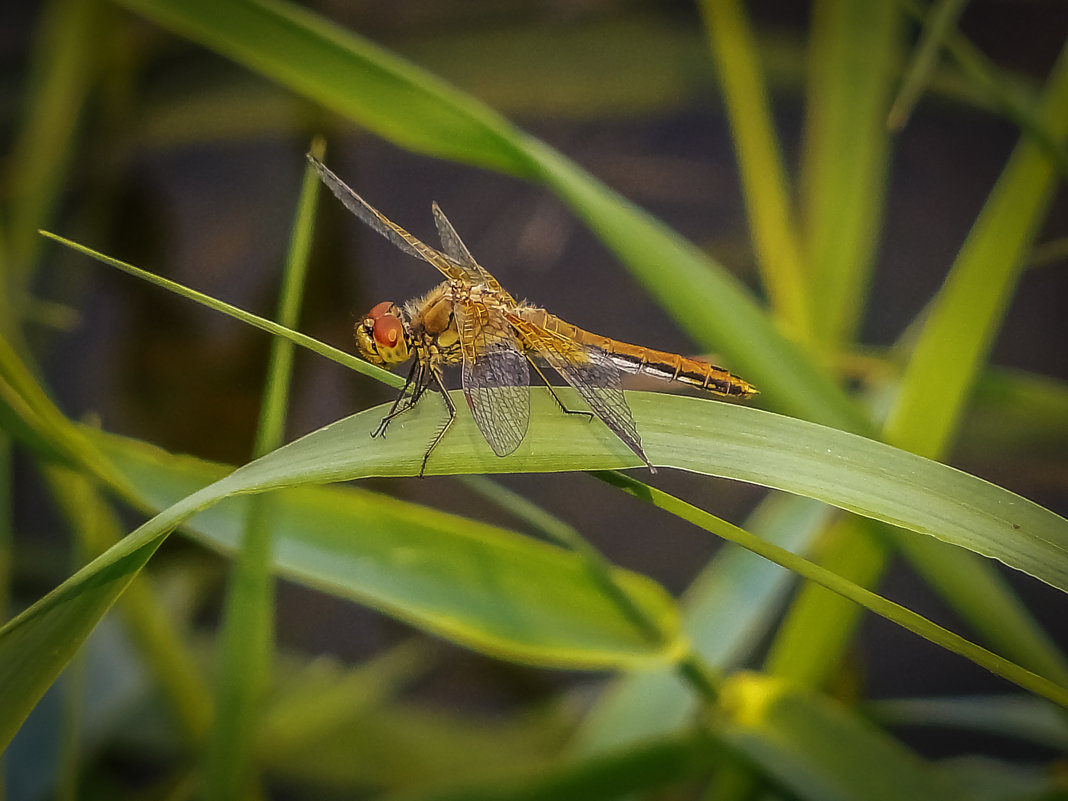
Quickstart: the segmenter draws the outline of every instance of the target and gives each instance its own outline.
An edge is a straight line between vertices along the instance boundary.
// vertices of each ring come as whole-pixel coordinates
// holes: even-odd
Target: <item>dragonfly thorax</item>
[[[355,327],[355,336],[358,349],[362,357],[375,364],[382,366],[389,366],[407,361],[410,357],[410,337],[405,314],[394,302],[386,301],[376,305],[367,313]]]

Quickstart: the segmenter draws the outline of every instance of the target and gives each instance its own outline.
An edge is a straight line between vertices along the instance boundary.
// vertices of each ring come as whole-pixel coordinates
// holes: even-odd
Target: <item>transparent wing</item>
[[[462,355],[462,385],[473,416],[483,436],[498,456],[510,454],[519,446],[526,434],[529,418],[529,368],[510,326],[502,315],[479,302],[468,301],[456,305],[457,323]]]
[[[432,206],[432,212],[439,235],[445,254],[467,272],[472,283],[482,283],[496,290],[504,291],[500,285],[493,276],[474,259],[456,231],[436,202]]]
[[[648,465],[652,467],[642,448],[639,434],[622,389],[620,372],[607,353],[580,344],[555,332],[549,331],[513,315],[508,315],[507,320],[519,335],[524,347],[541,355],[560,376],[581,395],[592,410],[614,434]]]
[[[469,272],[444,254],[426,244],[386,217],[368,203],[324,165],[311,154],[307,154],[307,159],[313,166],[323,182],[342,203],[362,221],[405,253],[428,262],[450,279],[466,279]]]

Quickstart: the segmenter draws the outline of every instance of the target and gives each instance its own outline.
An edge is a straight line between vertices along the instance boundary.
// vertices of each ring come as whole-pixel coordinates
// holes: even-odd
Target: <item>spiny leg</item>
[[[448,412],[447,420],[429,445],[422,461],[419,477],[423,477],[428,460],[433,451],[443,438],[453,423],[456,417],[456,407],[444,384],[440,372],[431,366],[428,371],[431,378],[436,386],[434,388],[438,390],[446,405]],[[424,388],[430,385],[429,380],[424,383]]]
[[[425,388],[425,380],[422,363],[417,360],[413,364],[403,387],[391,406],[390,411],[383,417],[378,426],[371,434],[372,438],[384,435],[386,429],[391,421],[398,416],[412,409]],[[408,389],[412,387],[412,394],[408,395]]]
[[[561,411],[566,414],[584,416],[588,422],[593,419],[594,414],[590,411],[568,409],[563,403],[555,391],[554,387],[549,383],[546,377],[540,368],[533,360],[528,357],[528,361],[546,386]]]

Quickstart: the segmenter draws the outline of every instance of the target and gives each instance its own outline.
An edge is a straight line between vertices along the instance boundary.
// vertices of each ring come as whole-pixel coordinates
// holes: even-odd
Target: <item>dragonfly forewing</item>
[[[452,225],[435,201],[432,205],[432,211],[443,249],[446,255],[465,271],[467,280],[474,284],[482,284],[489,288],[501,292],[506,297],[510,298],[494,277],[475,260]]]
[[[342,203],[347,208],[366,224],[404,252],[429,263],[450,279],[466,279],[466,271],[452,259],[422,241],[389,219],[368,203],[310,153],[306,157],[316,170],[323,182]]]

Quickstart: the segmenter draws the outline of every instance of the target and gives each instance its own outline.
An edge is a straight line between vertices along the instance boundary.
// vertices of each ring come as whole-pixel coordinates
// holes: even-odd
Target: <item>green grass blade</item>
[[[806,255],[811,281],[812,317],[819,339],[834,343],[852,339],[866,299],[881,218],[889,151],[889,138],[885,121],[901,32],[896,7],[891,2],[859,3],[850,0],[822,0],[814,5],[806,104],[807,115],[802,173],[802,202]]]
[[[908,364],[897,402],[885,428],[887,439],[918,453],[941,455],[952,441],[961,413],[1002,320],[1036,234],[1046,214],[1056,185],[1057,172],[1040,146],[1025,139],[1018,144],[961,249],[945,283],[935,300]],[[1044,94],[1040,116],[1047,130],[1061,141],[1068,137],[1068,48],[1064,49],[1051,74]]]
[[[925,534],[999,560],[1068,592],[1068,522],[1036,504],[960,471],[868,439],[791,418],[710,400],[631,391],[627,396],[648,454],[654,464],[754,483],[820,500],[858,514]],[[328,425],[238,470],[224,481],[228,492],[241,491],[245,481],[261,490],[293,481],[339,481],[358,477],[416,475],[427,447],[440,425],[443,411],[425,402],[391,426],[385,437],[367,437],[385,409],[372,409]],[[637,458],[598,424],[560,414],[548,392],[533,389],[531,426],[527,437],[514,454],[504,458],[494,456],[469,415],[460,414],[448,436],[427,464],[427,474],[610,469],[639,466]],[[564,402],[578,407],[577,396],[565,390],[557,390]]]
[[[894,132],[904,127],[917,101],[926,87],[936,66],[945,39],[954,32],[958,18],[969,0],[940,0],[933,5],[926,18],[920,40],[908,65],[901,86],[888,114],[887,126]]]
[[[968,237],[924,324],[906,371],[896,403],[884,430],[887,440],[912,451],[938,458],[945,452],[959,424],[964,407],[1011,296],[1012,291],[1049,200],[1055,170],[1041,144],[1022,139]],[[1019,662],[1054,679],[1067,675],[1064,658],[996,572],[967,555],[938,547],[938,543],[906,536],[895,539],[916,566],[985,638]],[[814,586],[804,590],[782,636],[795,642],[797,650],[783,645],[773,648],[778,664],[801,670],[810,678],[817,678],[838,661],[838,650],[821,639],[832,636],[840,644],[843,632],[856,626],[858,610]],[[873,543],[861,543],[856,536],[844,536],[828,547],[835,551],[836,571],[862,584],[881,572],[881,557],[872,554]],[[1068,134],[1068,58],[1063,53],[1048,82],[1041,117],[1047,129],[1061,138]]]
[[[427,154],[520,175],[531,172],[525,158],[516,146],[517,133],[505,119],[433,75],[392,54],[369,41],[340,28],[294,4],[265,0],[255,3],[219,3],[212,0],[123,0],[123,5],[283,84],[348,118],[359,120],[370,130],[402,146]]]
[[[961,655],[996,674],[1064,706],[1068,703],[1068,688],[1016,665],[1010,661],[971,642],[900,605],[881,597],[820,565],[815,564],[756,537],[752,534],[672,496],[642,484],[618,472],[597,474],[603,479],[658,507],[677,515],[699,527],[731,542],[736,543],[797,573],[803,577],[953,652]]]
[[[170,714],[189,746],[200,746],[209,727],[212,711],[211,696],[200,664],[166,609],[149,577],[141,576],[133,581],[119,600],[116,610],[131,640],[162,692]],[[119,541],[123,533],[118,518],[97,487],[86,481],[86,474],[46,465],[42,471],[52,490],[52,496],[78,536],[82,552],[97,556]]]
[[[705,0],[701,5],[705,20],[705,27],[717,65],[740,167],[748,217],[763,282],[767,289],[771,303],[792,334],[802,340],[812,335],[809,302],[799,234],[791,208],[791,190],[774,129],[766,87],[761,73],[755,39],[742,4],[736,0]]]
[[[25,301],[26,283],[40,244],[33,232],[49,222],[59,199],[77,135],[79,120],[99,75],[103,3],[98,0],[52,0],[43,4],[38,29],[35,34],[23,117],[9,155],[10,171],[6,202],[10,203],[8,219],[7,257],[0,270],[5,274],[0,309],[8,315],[16,313]],[[17,321],[7,316],[0,318],[0,330],[11,333]]]

